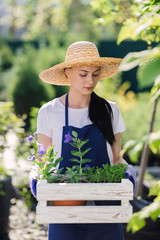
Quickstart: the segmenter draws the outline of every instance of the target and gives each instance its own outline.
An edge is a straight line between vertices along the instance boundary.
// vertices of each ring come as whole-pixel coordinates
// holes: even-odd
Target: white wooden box
[[[36,210],[36,219],[37,223],[41,224],[46,223],[121,223],[128,222],[131,217],[132,213],[132,207],[128,201],[133,199],[133,186],[131,182],[127,179],[122,179],[121,183],[48,183],[44,180],[40,181],[37,185],[37,196],[38,204]],[[47,206],[47,202],[52,200],[121,200],[121,205],[117,206],[67,206]]]

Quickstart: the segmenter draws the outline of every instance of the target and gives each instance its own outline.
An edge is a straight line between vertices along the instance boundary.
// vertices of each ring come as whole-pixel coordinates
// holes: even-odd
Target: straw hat
[[[87,41],[79,41],[70,45],[67,50],[65,58],[65,62],[56,65],[50,68],[43,71],[39,74],[40,79],[41,79],[45,82],[52,84],[59,85],[70,85],[70,80],[65,74],[64,69],[69,67],[76,66],[87,66],[85,65],[94,66],[101,66],[101,72],[98,79],[102,79],[107,78],[112,76],[118,72],[118,68],[122,60],[122,59],[118,58],[102,57],[100,57],[98,50],[95,44],[91,42]]]

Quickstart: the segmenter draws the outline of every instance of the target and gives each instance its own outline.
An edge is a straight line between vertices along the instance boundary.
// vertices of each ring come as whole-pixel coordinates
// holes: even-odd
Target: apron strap
[[[68,127],[68,92],[66,96],[65,107],[65,126]]]

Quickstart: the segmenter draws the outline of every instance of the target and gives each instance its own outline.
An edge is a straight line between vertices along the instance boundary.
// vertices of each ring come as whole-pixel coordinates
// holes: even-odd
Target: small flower
[[[32,135],[35,137],[37,137],[38,134],[36,132]]]
[[[41,144],[36,144],[38,145],[38,149],[37,153],[41,155],[39,156],[42,157],[46,152],[46,148]]]
[[[91,168],[91,166],[86,164],[85,166],[86,170],[87,173],[89,171],[87,170]]]
[[[32,155],[28,157],[28,160],[33,161],[35,160],[35,154],[33,153]]]
[[[85,167],[87,168],[91,168],[91,166],[86,164]]]
[[[33,140],[33,136],[29,134],[26,136],[28,137],[27,142],[29,142]]]
[[[64,143],[67,143],[71,141],[72,139],[72,137],[68,131],[68,134],[65,134],[65,139]]]

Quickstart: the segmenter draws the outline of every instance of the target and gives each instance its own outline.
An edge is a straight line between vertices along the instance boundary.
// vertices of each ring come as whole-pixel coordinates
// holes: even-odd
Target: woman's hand
[[[37,192],[36,194],[36,190],[37,180],[38,174],[36,170],[37,169],[32,169],[29,175],[29,184],[31,191],[32,195],[36,198]],[[52,139],[42,134],[38,134],[38,141],[42,143],[46,149],[49,149],[52,144]],[[39,157],[38,160],[41,162],[44,160]]]

